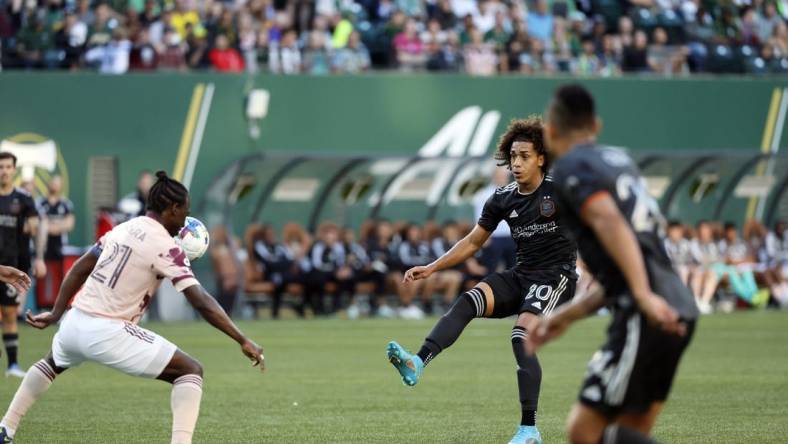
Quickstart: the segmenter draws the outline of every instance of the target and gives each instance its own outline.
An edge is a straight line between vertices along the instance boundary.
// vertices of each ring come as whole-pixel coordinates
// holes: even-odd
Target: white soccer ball
[[[209,244],[209,232],[203,223],[199,220],[193,217],[186,217],[184,226],[175,237],[178,244],[184,251],[191,262],[201,257],[207,251]]]

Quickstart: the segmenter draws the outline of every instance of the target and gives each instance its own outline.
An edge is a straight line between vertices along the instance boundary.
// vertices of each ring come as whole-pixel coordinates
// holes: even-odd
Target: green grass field
[[[415,349],[435,320],[415,321],[267,321],[242,323],[242,327],[265,347],[269,367],[264,375],[252,368],[228,339],[204,323],[147,324],[201,361],[205,368],[205,390],[195,443],[334,443],[407,442],[484,443],[507,442],[519,419],[514,363],[509,340],[511,320],[474,320],[457,343],[431,363],[417,388],[406,388],[385,358],[385,343],[394,338]],[[656,428],[656,437],[668,443],[785,443],[788,438],[788,312],[758,312],[704,317],[679,373],[670,401]],[[93,364],[65,372],[25,419],[17,435],[18,443],[169,443],[169,386],[162,382],[133,378]],[[544,374],[538,424],[546,443],[565,442],[563,423],[576,394],[586,361],[602,340],[606,318],[594,318],[576,325],[570,333],[540,354]],[[23,364],[28,365],[47,351],[54,329],[41,332],[26,328],[21,331]],[[0,391],[0,408],[5,409],[20,380],[4,379]]]

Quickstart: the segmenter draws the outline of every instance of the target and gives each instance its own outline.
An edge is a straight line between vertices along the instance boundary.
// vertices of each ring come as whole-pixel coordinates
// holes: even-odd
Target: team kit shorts
[[[151,378],[157,378],[168,365],[177,349],[173,343],[153,332],[126,321],[95,316],[84,312],[73,307],[67,313],[61,323],[58,331],[53,339],[52,350],[55,365],[62,368],[73,368],[86,361],[96,362],[130,375]]]
[[[502,318],[527,312],[539,315],[549,315],[555,308],[572,299],[574,295],[577,278],[573,270],[545,270],[524,272],[512,269],[501,272],[494,273],[481,280],[492,288],[493,296],[493,301],[487,301],[485,317]]]

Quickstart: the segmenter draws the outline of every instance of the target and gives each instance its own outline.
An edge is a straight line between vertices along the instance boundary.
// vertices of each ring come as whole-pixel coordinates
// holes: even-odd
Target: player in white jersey
[[[11,443],[20,420],[37,399],[47,390],[58,374],[85,361],[94,361],[131,375],[159,379],[173,384],[171,402],[173,416],[172,443],[191,443],[202,394],[202,366],[163,337],[136,325],[144,313],[162,279],[170,279],[177,290],[183,292],[190,304],[212,325],[232,338],[241,346],[241,350],[254,364],[264,368],[262,349],[239,330],[215,300],[202,287],[192,274],[188,258],[172,238],[183,225],[190,206],[188,191],[183,185],[160,171],[148,197],[148,213],[117,226],[76,262],[64,280],[53,310],[34,316],[27,312],[27,320],[30,325],[42,329],[63,319],[53,340],[51,353],[30,368],[0,424],[0,443]],[[71,310],[66,311],[69,302],[76,293]]]

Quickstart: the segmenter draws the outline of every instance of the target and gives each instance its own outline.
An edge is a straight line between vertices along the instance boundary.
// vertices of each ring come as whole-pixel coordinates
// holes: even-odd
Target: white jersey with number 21
[[[152,297],[164,278],[170,279],[177,291],[182,291],[199,282],[195,279],[186,255],[160,222],[147,216],[140,216],[119,225],[103,236],[93,247],[95,253],[101,253],[93,271],[75,298],[72,306],[91,315],[137,323],[144,313]]]

